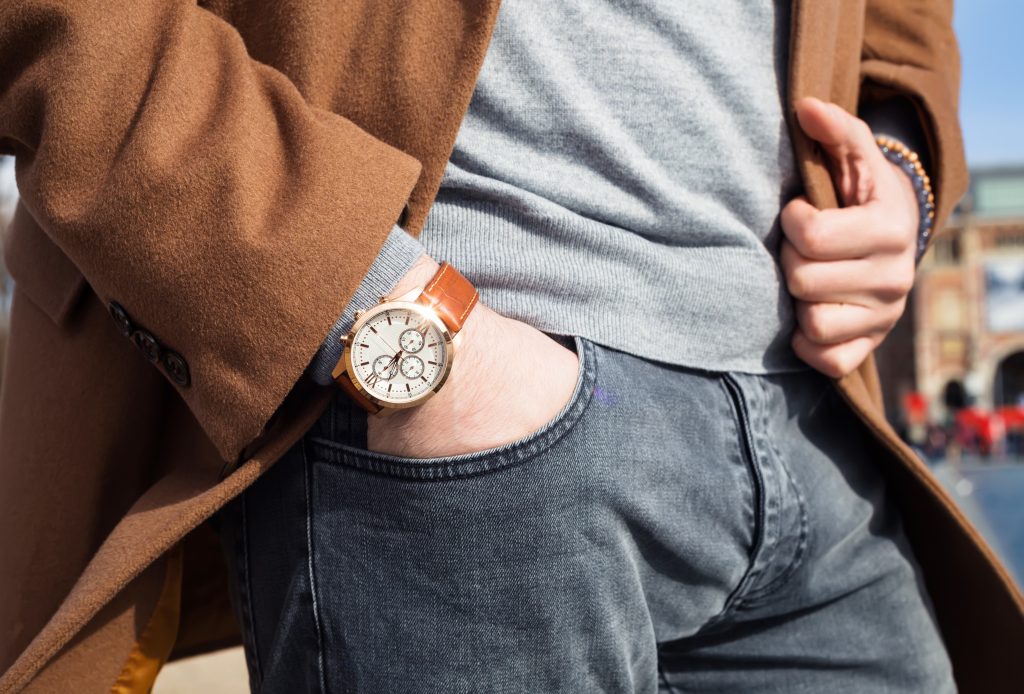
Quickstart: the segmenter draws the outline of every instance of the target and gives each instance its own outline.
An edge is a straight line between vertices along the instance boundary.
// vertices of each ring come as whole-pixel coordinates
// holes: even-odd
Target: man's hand
[[[780,263],[795,304],[797,323],[791,343],[796,354],[815,369],[836,379],[854,371],[890,331],[904,311],[907,296],[913,286],[919,213],[913,187],[907,175],[883,156],[867,123],[838,106],[807,96],[796,103],[798,121],[805,132],[823,146],[844,207],[818,211],[803,195],[794,199],[783,208],[780,221],[784,235],[780,251]]]
[[[386,416],[370,416],[368,420],[367,445],[369,450],[406,457],[425,458],[475,452],[513,441],[533,433],[553,418],[572,395],[578,375],[578,356],[529,324],[504,317],[478,302],[463,325],[457,353],[448,380],[437,394],[418,407],[394,411]],[[397,296],[425,285],[437,270],[438,264],[428,256],[423,256],[402,279],[390,295]]]

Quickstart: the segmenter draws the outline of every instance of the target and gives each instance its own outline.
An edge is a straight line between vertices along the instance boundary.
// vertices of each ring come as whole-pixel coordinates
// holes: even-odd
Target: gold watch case
[[[415,407],[423,404],[440,390],[449,376],[456,354],[459,335],[453,336],[448,328],[433,309],[415,301],[407,300],[383,300],[373,307],[363,312],[357,312],[357,318],[348,334],[343,338],[344,352],[332,376],[336,379],[343,374],[350,380],[361,395],[386,411]],[[431,322],[443,338],[446,352],[445,366],[436,384],[421,396],[408,402],[396,403],[380,399],[370,392],[353,376],[354,368],[351,346],[354,337],[368,321],[386,311],[394,309],[406,309]]]

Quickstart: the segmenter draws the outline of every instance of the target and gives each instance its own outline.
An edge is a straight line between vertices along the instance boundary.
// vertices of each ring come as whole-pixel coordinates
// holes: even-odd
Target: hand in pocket
[[[532,434],[554,418],[572,396],[578,376],[579,360],[575,353],[528,324],[502,316],[479,303],[464,326],[460,347],[447,382],[435,396],[419,407],[396,411],[384,417],[370,416],[368,420],[367,445],[369,450],[409,458],[430,458],[475,452],[512,442]]]

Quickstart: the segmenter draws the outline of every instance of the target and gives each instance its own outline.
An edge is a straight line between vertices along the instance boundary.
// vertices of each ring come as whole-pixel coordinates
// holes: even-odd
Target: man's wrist
[[[461,331],[460,363],[467,360],[472,361],[471,355],[476,344],[479,332],[486,329],[484,324],[489,324],[496,314],[479,300],[464,321]],[[392,300],[409,292],[422,289],[434,276],[440,267],[439,263],[429,255],[424,254],[417,260],[406,274],[399,280],[394,289],[387,297]]]
[[[935,201],[929,178],[918,154],[897,138],[884,134],[876,134],[876,141],[888,162],[899,170],[899,178],[909,186],[909,196],[918,213],[917,218],[917,231],[915,247],[915,265],[919,263],[931,236],[934,221]]]
[[[422,289],[436,273],[440,266],[433,258],[424,252],[412,265],[406,273],[397,281],[392,290],[385,295],[389,299],[395,299],[415,289]]]

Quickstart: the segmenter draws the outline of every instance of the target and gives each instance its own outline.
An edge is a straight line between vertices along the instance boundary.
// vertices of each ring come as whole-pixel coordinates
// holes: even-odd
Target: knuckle
[[[917,235],[917,223],[904,213],[897,212],[887,217],[884,226],[879,227],[886,230],[885,234],[885,238],[892,239],[891,250],[895,252],[906,250],[908,246],[913,246]]]
[[[787,234],[794,231],[799,227],[801,218],[803,217],[806,206],[805,202],[798,196],[785,205],[780,212],[780,225]]]
[[[779,263],[784,273],[788,273],[790,269],[798,260],[795,250],[791,242],[787,237],[783,236],[780,240],[779,249]]]
[[[804,298],[810,295],[812,290],[810,279],[807,276],[807,265],[800,263],[791,268],[787,278],[787,283],[790,293],[794,296],[800,298]]]
[[[870,141],[873,142],[874,138],[873,132],[867,122],[860,118],[855,116],[851,116],[853,121],[851,125],[850,133],[851,139],[865,144]],[[868,148],[868,152],[873,151]]]
[[[911,272],[903,272],[899,284],[900,294],[901,292],[901,298],[905,298],[912,290],[914,286],[915,280],[914,274]]]
[[[904,267],[890,274],[889,279],[885,287],[892,296],[893,300],[896,301],[907,296],[913,287],[914,281],[913,273],[907,271]]]
[[[816,217],[819,212],[804,196],[798,196],[789,201],[782,209],[780,213],[781,217],[780,221],[791,231],[799,231]]]
[[[808,338],[812,341],[818,343],[822,343],[827,342],[831,334],[827,312],[821,304],[805,304],[805,308],[803,309],[802,326]]]
[[[834,352],[822,358],[828,375],[836,378],[840,378],[849,372],[846,365],[845,360],[840,352]]]
[[[816,216],[814,219],[805,224],[802,230],[802,241],[805,254],[811,257],[817,257],[822,255],[827,251],[828,241],[828,231],[820,216]]]
[[[862,164],[857,179],[857,200],[862,201],[871,199],[875,188],[875,182],[866,164]]]
[[[907,297],[905,295],[894,305],[893,310],[892,325],[894,325],[901,319],[905,312],[908,301]]]
[[[871,332],[882,336],[883,338],[892,330],[902,317],[905,311],[906,303],[905,297],[892,303],[884,310],[879,312],[877,321],[874,328]]]
[[[793,215],[796,209],[800,204],[800,196],[796,196],[784,205],[780,211],[781,219],[784,222]]]

